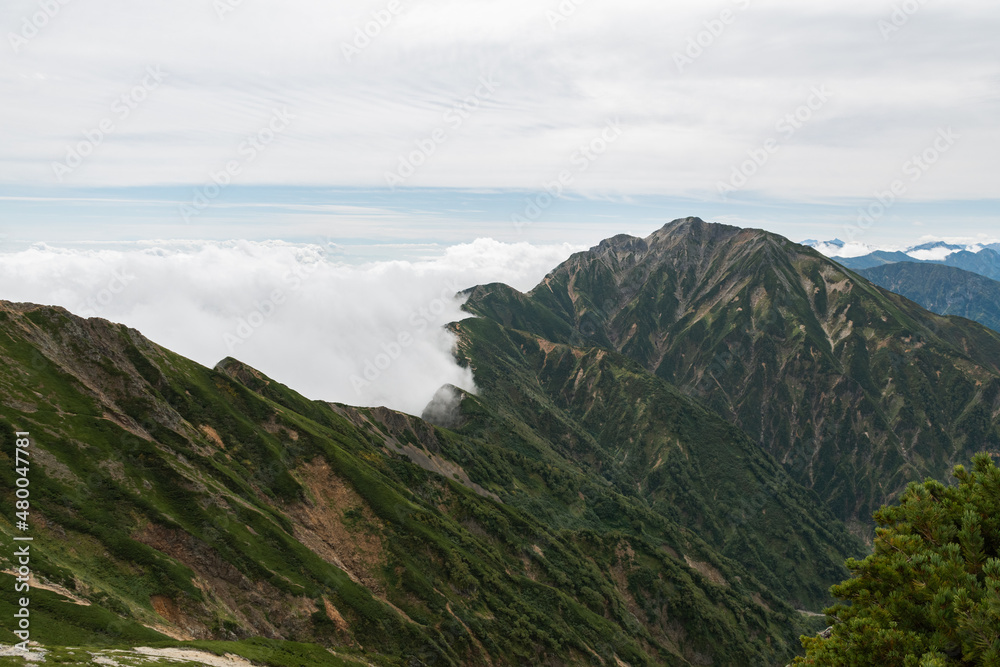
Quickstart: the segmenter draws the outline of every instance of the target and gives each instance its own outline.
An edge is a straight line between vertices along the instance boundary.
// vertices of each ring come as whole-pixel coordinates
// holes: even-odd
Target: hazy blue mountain
[[[898,262],[917,262],[955,267],[996,280],[1000,280],[1000,244],[985,246],[977,252],[967,251],[965,246],[958,246],[941,242],[934,242],[913,247],[905,251],[875,251],[869,254],[851,258],[839,257],[832,258],[843,266],[855,270],[861,270]],[[932,250],[938,248],[946,248],[954,251],[942,260],[923,260],[912,257],[906,253],[921,250]]]
[[[857,272],[879,286],[911,299],[931,311],[941,315],[955,315],[976,321],[996,331],[1000,331],[1000,283],[981,275],[953,267],[934,263],[901,262],[862,270]]]
[[[900,262],[910,262],[917,261],[902,251],[876,251],[866,255],[849,258],[837,257],[831,258],[836,262],[850,269],[859,270]]]
[[[1000,251],[987,248],[977,253],[966,251],[960,251],[948,256],[942,263],[946,265],[951,266],[982,275],[995,280],[1000,280]]]

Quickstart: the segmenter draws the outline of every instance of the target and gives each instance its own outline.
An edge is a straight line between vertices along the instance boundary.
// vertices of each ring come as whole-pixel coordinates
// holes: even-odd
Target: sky
[[[567,241],[587,227],[648,233],[668,220],[688,215],[768,228],[793,237],[836,237],[898,180],[905,189],[864,235],[882,244],[902,234],[987,233],[997,225],[996,157],[1000,146],[1000,6],[991,0],[948,3],[914,0],[723,0],[718,2],[405,0],[327,3],[316,0],[8,0],[0,24],[0,195],[0,225],[10,238],[30,240],[152,238],[299,238],[320,233],[337,238],[469,242],[478,236],[542,242]],[[549,192],[556,200],[534,212],[531,202]],[[515,216],[533,224],[514,229]],[[471,207],[472,229],[462,222]]]
[[[139,327],[151,337],[210,365],[229,352],[222,338],[291,272],[314,263],[322,268],[238,348],[239,356],[312,395],[350,402],[379,401],[413,411],[438,380],[470,385],[451,361],[448,336],[429,337],[424,348],[359,394],[348,380],[378,352],[370,345],[403,332],[413,309],[438,297],[442,275],[470,283],[503,280],[527,289],[570,253],[618,233],[645,236],[672,219],[688,216],[773,231],[795,240],[841,238],[852,248],[910,246],[933,237],[984,243],[1000,239],[1000,196],[996,183],[1000,136],[1000,6],[993,0],[815,0],[656,1],[648,0],[379,0],[345,3],[292,0],[7,0],[0,22],[0,298],[56,303],[84,314],[124,266],[137,277],[96,314]],[[309,373],[314,355],[325,355],[322,381]],[[273,352],[294,338],[300,357]],[[458,317],[459,302],[448,296],[447,312]],[[433,371],[420,370],[420,359],[437,360]],[[370,326],[350,326],[370,310]]]

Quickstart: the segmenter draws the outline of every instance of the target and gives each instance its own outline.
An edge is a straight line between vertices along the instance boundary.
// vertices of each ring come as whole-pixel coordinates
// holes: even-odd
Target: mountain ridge
[[[747,230],[686,218],[669,223],[638,243],[625,239],[572,256],[525,295],[499,286],[468,290],[465,310],[512,327],[545,335],[556,342],[597,345],[622,352],[662,378],[701,399],[756,438],[801,481],[832,503],[841,518],[865,522],[872,511],[917,476],[945,474],[952,462],[1000,440],[1000,338],[993,332],[941,318],[898,296],[875,287],[816,251],[761,230]],[[962,388],[940,405],[925,398],[921,387],[939,385],[938,365]],[[914,399],[913,405],[899,405],[894,397],[901,390]],[[846,425],[839,422],[847,414],[856,414]]]
[[[954,315],[975,321],[1000,333],[1000,283],[984,276],[955,267],[932,263],[899,262],[860,270],[859,274],[886,289],[910,299],[931,311],[941,315]]]
[[[947,266],[962,269],[995,280],[1000,280],[1000,244],[988,244],[975,253],[962,246],[942,259],[919,259],[904,251],[875,251],[868,254],[854,257],[832,257],[835,261],[852,270],[861,270],[903,262]],[[944,247],[941,243],[933,247]],[[910,250],[917,250],[922,248],[919,246]]]
[[[260,656],[256,637],[268,638],[275,650],[313,656],[306,644],[330,647],[379,664],[664,664],[783,664],[796,651],[795,636],[813,623],[789,604],[805,595],[818,605],[826,583],[839,577],[847,538],[834,529],[800,533],[832,550],[821,559],[828,571],[799,578],[800,593],[786,598],[771,591],[738,561],[742,553],[726,554],[636,494],[556,453],[564,446],[525,421],[524,406],[462,395],[459,431],[450,431],[384,408],[354,408],[309,400],[234,358],[207,369],[145,339],[136,330],[99,319],[83,320],[62,309],[0,302],[0,396],[5,408],[0,433],[5,440],[17,429],[33,434],[32,503],[35,576],[91,604],[85,608],[35,590],[34,627],[38,641],[91,646],[225,639],[228,652]],[[588,429],[573,425],[581,416],[552,413],[563,425],[549,435],[574,432],[592,444]],[[14,487],[12,464],[0,469],[6,497]],[[826,516],[803,491],[794,500]],[[0,517],[0,532],[10,536],[14,527]],[[617,466],[596,444],[591,451]],[[503,428],[487,418],[504,413]],[[0,642],[14,638],[0,627]],[[11,462],[5,445],[0,460]]]

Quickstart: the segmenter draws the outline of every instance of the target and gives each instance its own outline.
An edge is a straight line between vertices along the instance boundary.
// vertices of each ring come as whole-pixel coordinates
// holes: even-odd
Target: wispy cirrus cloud
[[[1000,133],[994,121],[1000,108],[1000,65],[993,50],[1000,14],[994,2],[927,3],[886,40],[879,25],[893,16],[893,2],[761,0],[749,3],[684,73],[677,73],[672,57],[734,3],[660,2],[581,3],[553,27],[550,14],[559,11],[559,2],[400,1],[391,21],[380,26],[364,49],[347,61],[342,50],[388,7],[384,0],[344,4],[302,0],[234,3],[222,18],[209,0],[157,0],[139,4],[116,0],[69,1],[30,41],[0,57],[0,98],[16,101],[0,108],[5,143],[0,158],[0,183],[54,184],[53,163],[65,160],[67,149],[108,116],[114,103],[152,66],[170,74],[65,180],[70,185],[200,184],[281,106],[297,116],[294,125],[238,177],[239,184],[383,187],[386,173],[454,108],[473,96],[484,75],[498,82],[497,89],[406,182],[412,186],[540,189],[542,181],[610,119],[619,118],[626,129],[614,151],[576,180],[576,191],[708,196],[746,152],[774,133],[774,119],[797,106],[812,86],[827,85],[834,94],[830,105],[754,178],[754,190],[780,198],[865,197],[937,128],[950,125],[969,139],[911,196],[918,200],[995,197],[992,168]],[[35,0],[12,0],[0,24],[0,35],[17,35],[39,6]]]

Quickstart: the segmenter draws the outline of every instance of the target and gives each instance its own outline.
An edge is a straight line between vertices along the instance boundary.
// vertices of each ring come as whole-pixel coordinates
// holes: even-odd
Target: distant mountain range
[[[875,285],[818,252],[773,234],[686,219],[672,222],[646,238],[617,236],[569,258],[527,294],[500,283],[472,287],[464,307],[473,317],[448,325],[456,337],[455,360],[475,373],[476,395],[445,385],[421,416],[310,400],[234,358],[207,369],[155,344],[128,327],[50,307],[0,301],[0,485],[7,507],[16,499],[15,432],[31,432],[32,639],[51,646],[184,646],[235,654],[266,666],[651,665],[785,665],[799,649],[797,637],[824,627],[814,613],[827,603],[829,586],[845,577],[844,559],[863,556],[872,534],[871,511],[916,479],[938,477],[979,450],[1000,451],[1000,334],[967,319],[940,316]],[[0,586],[12,591],[14,560],[0,552]],[[0,517],[0,533],[8,543],[17,531],[9,516]],[[48,661],[72,664],[75,654],[54,648]],[[0,596],[0,616],[14,618],[11,596]],[[14,641],[9,624],[0,624],[0,642]]]
[[[1000,331],[1000,282],[975,273],[937,263],[904,261],[861,270],[857,272],[879,286],[913,300],[925,308],[940,315],[955,315],[976,321],[996,331]]]
[[[886,250],[873,250],[867,253],[842,256],[848,244],[838,239],[822,242],[810,239],[801,243],[819,250],[847,268],[858,270],[900,262],[922,262],[939,264],[969,271],[996,280],[1000,280],[1000,243],[993,243],[971,246],[950,244],[945,242],[931,242],[896,251]]]

